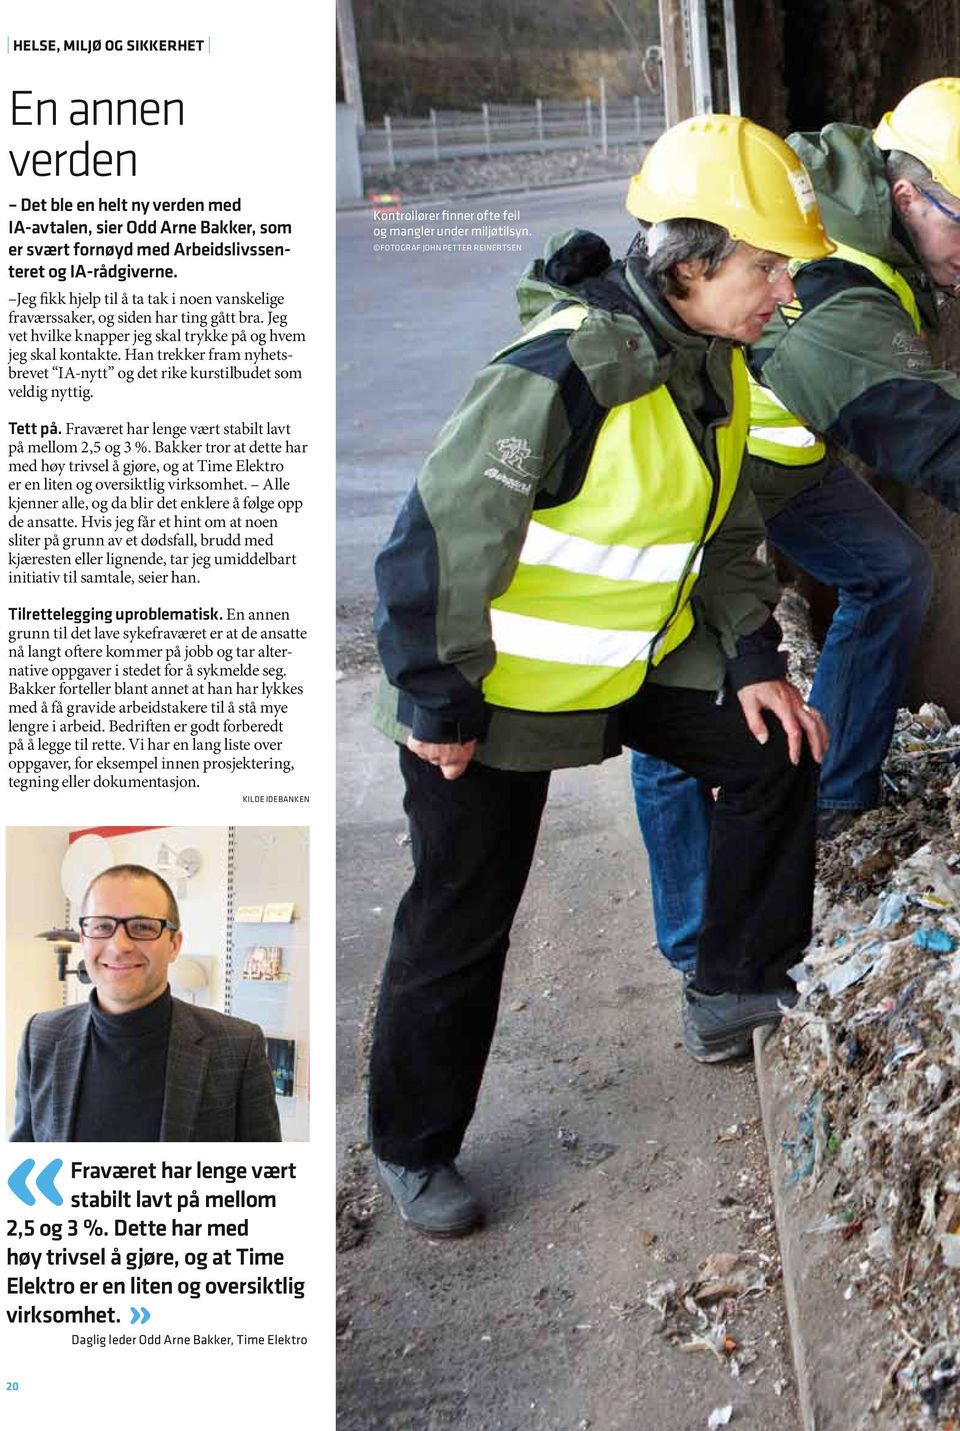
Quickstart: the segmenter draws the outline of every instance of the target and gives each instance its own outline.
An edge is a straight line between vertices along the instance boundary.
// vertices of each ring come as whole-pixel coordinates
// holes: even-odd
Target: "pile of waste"
[[[887,1319],[889,1361],[875,1404],[896,1405],[898,1428],[960,1425],[960,1002],[960,730],[940,707],[928,703],[917,712],[901,711],[884,772],[884,803],[819,850],[814,938],[793,973],[801,999],[784,1020],[780,1037],[787,1077],[793,1079],[803,1105],[795,1132],[783,1141],[789,1181],[803,1193],[828,1180],[832,1210],[826,1221],[808,1231],[836,1236],[838,1273],[848,1302],[858,1298]]]
[[[828,1215],[812,1214],[805,1232],[835,1238],[834,1266],[844,1300],[884,1319],[882,1358],[869,1418],[848,1431],[960,1430],[960,792],[960,729],[938,705],[926,704],[917,712],[901,710],[883,771],[883,802],[833,840],[819,844],[813,939],[793,973],[800,1000],[784,1017],[779,1036],[784,1075],[800,1115],[781,1143],[787,1184],[798,1191],[800,1205],[817,1188]],[[685,1350],[708,1350],[739,1377],[755,1351],[731,1319],[769,1285],[770,1268],[752,1263],[749,1254],[724,1254],[703,1264],[692,1279],[650,1284],[646,1301],[659,1317],[661,1334]],[[789,658],[789,677],[808,696],[819,659],[804,598],[788,588],[776,612]],[[733,1409],[716,1407],[709,1425],[725,1425]]]
[[[746,1299],[763,1295],[769,1290],[771,1269],[779,1273],[779,1268],[770,1257],[755,1250],[732,1253],[715,1253],[706,1258],[688,1280],[680,1282],[673,1278],[648,1284],[645,1303],[659,1315],[658,1331],[669,1341],[686,1351],[706,1351],[727,1367],[733,1376],[738,1377],[758,1360],[758,1349],[731,1322]]]
[[[788,656],[788,678],[801,689],[805,696],[809,695],[819,659],[819,650],[812,636],[809,604],[795,587],[788,586],[783,589],[780,600],[774,614],[782,633],[782,648]]]

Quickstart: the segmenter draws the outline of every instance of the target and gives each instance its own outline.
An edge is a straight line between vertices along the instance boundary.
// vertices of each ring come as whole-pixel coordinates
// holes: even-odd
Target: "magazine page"
[[[312,1064],[310,1002],[320,976],[311,965],[311,912],[325,903],[310,874],[327,863],[318,849],[324,720],[319,672],[330,499],[322,474],[320,148],[314,97],[319,15],[305,4],[267,12],[249,1],[140,7],[41,2],[10,16],[4,58],[6,307],[4,407],[5,1038],[4,1294],[1,1375],[13,1415],[50,1418],[81,1405],[90,1370],[107,1375],[121,1397],[150,1381],[163,1388],[135,1411],[144,1426],[231,1409],[258,1420],[285,1394],[304,1395],[319,1341],[318,1126],[309,1099],[324,1066]]]

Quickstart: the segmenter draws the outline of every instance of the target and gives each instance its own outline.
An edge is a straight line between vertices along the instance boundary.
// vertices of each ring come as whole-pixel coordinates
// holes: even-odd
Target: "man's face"
[[[784,256],[740,242],[733,254],[724,261],[712,276],[706,275],[704,263],[698,262],[678,266],[688,291],[686,299],[671,301],[686,323],[696,331],[725,338],[746,345],[756,341],[778,305],[792,302],[794,292]]]
[[[177,958],[183,935],[164,928],[157,938],[145,941],[132,939],[124,925],[118,924],[110,938],[94,938],[81,934],[85,964],[96,990],[101,1007],[109,1013],[125,1013],[145,1006],[161,995],[167,985],[169,965]],[[89,892],[83,910],[83,916],[134,917],[165,919],[169,916],[168,900],[160,884],[151,878],[108,875],[96,881]]]
[[[926,271],[934,283],[943,288],[956,289],[960,283],[960,200],[939,189],[921,188],[905,180],[899,180],[893,187],[894,198]]]

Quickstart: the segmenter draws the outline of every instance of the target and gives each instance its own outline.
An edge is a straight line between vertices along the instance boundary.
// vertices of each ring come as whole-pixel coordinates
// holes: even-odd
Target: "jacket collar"
[[[683,348],[704,353],[714,342],[725,341],[696,331],[689,326],[643,273],[639,262],[627,260],[623,265],[625,281],[648,322],[673,348]]]

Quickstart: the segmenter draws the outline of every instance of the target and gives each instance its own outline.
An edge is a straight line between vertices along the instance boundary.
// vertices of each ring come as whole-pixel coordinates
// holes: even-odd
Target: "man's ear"
[[[912,210],[925,200],[916,187],[911,181],[901,177],[895,181],[891,187],[891,192],[894,204],[900,215],[908,216]]]

